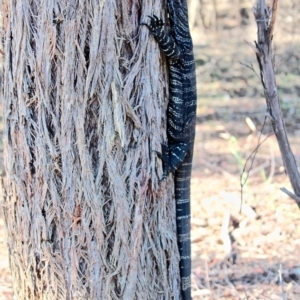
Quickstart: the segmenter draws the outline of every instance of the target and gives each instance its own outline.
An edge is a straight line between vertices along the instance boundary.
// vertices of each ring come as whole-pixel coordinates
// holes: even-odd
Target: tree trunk
[[[8,233],[8,246],[16,299],[125,299],[179,299],[179,258],[176,239],[175,204],[173,197],[173,182],[171,177],[161,188],[159,181],[162,173],[161,164],[154,150],[160,150],[160,143],[165,140],[165,112],[168,99],[166,67],[157,45],[149,35],[147,29],[139,26],[140,21],[153,12],[163,16],[164,9],[159,1],[105,0],[36,1],[32,0],[4,0],[5,56],[2,93],[4,101],[4,162],[6,175],[3,179],[3,204]]]

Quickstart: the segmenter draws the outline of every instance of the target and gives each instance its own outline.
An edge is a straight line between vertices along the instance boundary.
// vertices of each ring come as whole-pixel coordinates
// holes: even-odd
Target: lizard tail
[[[177,170],[175,174],[175,189],[176,211],[177,232],[178,240],[178,245],[180,257],[180,268],[181,286],[182,300],[191,300],[191,253],[190,230],[190,219],[191,215],[190,200],[190,179],[191,175],[192,153],[188,153],[183,163]]]

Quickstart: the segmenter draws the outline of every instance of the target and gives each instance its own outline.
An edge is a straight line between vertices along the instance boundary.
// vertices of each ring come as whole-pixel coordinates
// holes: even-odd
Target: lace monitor
[[[163,180],[170,173],[174,173],[176,210],[176,217],[178,244],[180,260],[181,294],[183,300],[187,300],[191,299],[191,255],[190,232],[190,183],[195,132],[196,108],[196,87],[195,66],[193,52],[193,46],[188,24],[188,13],[186,0],[167,0],[168,12],[170,27],[170,33],[164,32],[164,22],[155,15],[149,17],[151,22],[141,24],[147,26],[150,32],[154,37],[162,50],[166,56],[169,67],[170,89],[170,96],[167,111],[167,130],[168,144],[162,144],[162,151],[159,155],[163,163]]]

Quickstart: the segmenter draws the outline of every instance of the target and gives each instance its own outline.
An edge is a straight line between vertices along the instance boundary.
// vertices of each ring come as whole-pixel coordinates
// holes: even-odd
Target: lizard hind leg
[[[183,162],[189,149],[189,145],[186,143],[177,143],[172,145],[162,144],[162,149],[161,153],[157,151],[155,151],[160,159],[162,160],[163,164],[163,174],[162,181],[166,179],[168,174],[173,172],[177,170],[178,168]]]
[[[169,168],[169,172],[173,172],[177,170],[182,164],[190,147],[189,147],[188,143],[180,142],[182,143],[177,143],[169,147],[169,160],[170,164]]]
[[[169,172],[168,170],[169,168],[170,163],[169,162],[169,148],[167,144],[163,144],[162,142],[161,147],[161,152],[157,151],[155,151],[158,157],[162,160],[163,166],[163,172],[162,179],[159,181],[163,181],[166,180],[167,176]]]

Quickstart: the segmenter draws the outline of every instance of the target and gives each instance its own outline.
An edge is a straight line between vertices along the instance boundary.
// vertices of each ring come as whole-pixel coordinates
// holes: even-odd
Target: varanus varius
[[[151,22],[142,24],[147,26],[166,56],[169,66],[170,90],[170,96],[167,111],[167,130],[168,144],[162,144],[162,153],[159,155],[163,162],[163,178],[173,171],[174,175],[175,189],[177,231],[180,260],[181,291],[182,299],[187,300],[191,299],[191,255],[190,232],[190,183],[195,132],[196,110],[196,86],[195,67],[192,41],[189,29],[188,20],[188,13],[186,0],[167,0],[170,29],[170,33],[165,33],[164,28],[164,22],[155,15],[149,17]]]

